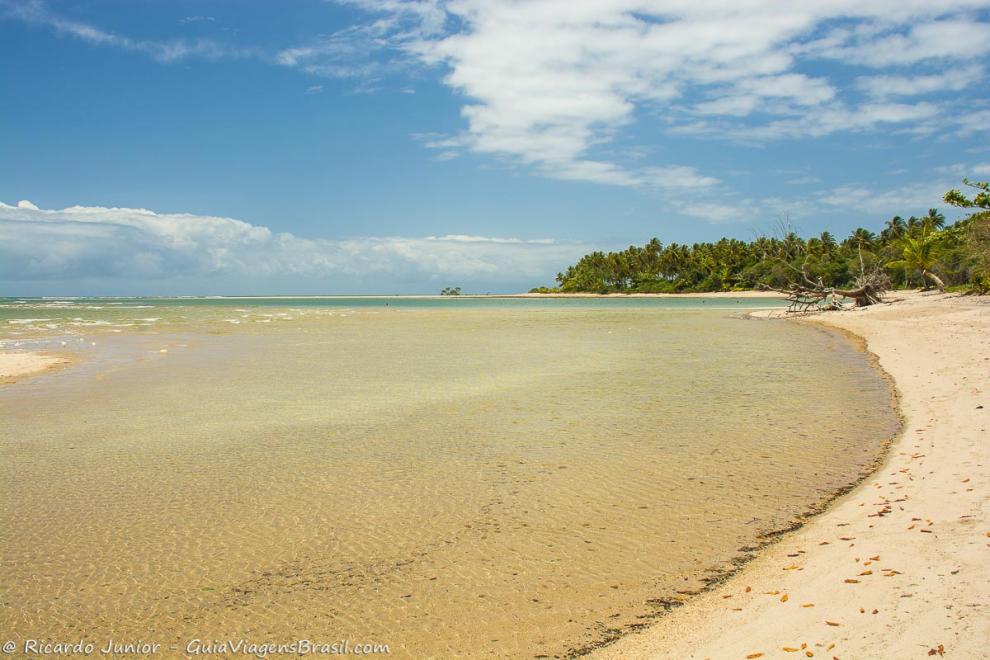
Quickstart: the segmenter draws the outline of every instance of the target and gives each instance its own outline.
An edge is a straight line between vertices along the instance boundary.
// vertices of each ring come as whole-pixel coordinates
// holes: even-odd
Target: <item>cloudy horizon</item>
[[[0,108],[8,133],[0,160],[0,295],[99,293],[429,293],[447,285],[494,293],[551,284],[555,273],[589,250],[619,248],[657,236],[665,243],[754,237],[786,218],[801,232],[846,234],[858,225],[878,230],[886,218],[944,210],[940,195],[966,177],[990,176],[990,100],[985,92],[990,44],[990,0],[789,3],[775,0],[728,3],[703,0],[609,0],[513,2],[509,0],[351,0],[299,2],[288,12],[271,3],[237,7],[208,1],[130,8],[107,4],[0,0],[0,46],[7,54],[9,86],[21,101]]]

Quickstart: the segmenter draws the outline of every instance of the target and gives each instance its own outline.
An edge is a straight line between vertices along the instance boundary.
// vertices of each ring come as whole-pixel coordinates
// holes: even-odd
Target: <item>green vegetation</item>
[[[461,295],[461,287],[445,287],[440,294],[442,296],[457,296]]]
[[[990,290],[990,212],[981,210],[947,227],[943,215],[932,208],[926,216],[903,219],[897,215],[886,222],[879,234],[860,227],[841,241],[828,232],[804,239],[792,231],[781,232],[780,237],[760,237],[750,242],[726,238],[714,243],[676,244],[663,245],[656,237],[642,247],[632,246],[622,252],[592,252],[557,276],[557,288],[537,287],[532,293],[569,292],[623,293],[640,292],[699,292],[745,290],[767,286],[781,289],[803,274],[830,287],[850,287],[861,273],[880,267],[886,270],[894,287],[961,287],[982,291]],[[971,199],[954,189],[945,194],[945,201],[957,207],[990,209],[990,185],[964,181],[979,192]]]
[[[965,224],[957,238],[964,246],[965,260],[972,274],[968,282],[974,291],[982,293],[990,293],[990,182],[974,182],[964,178],[964,183],[977,191],[971,199],[955,189],[948,191],[944,198],[947,203],[959,207],[977,209],[973,214],[957,225]]]

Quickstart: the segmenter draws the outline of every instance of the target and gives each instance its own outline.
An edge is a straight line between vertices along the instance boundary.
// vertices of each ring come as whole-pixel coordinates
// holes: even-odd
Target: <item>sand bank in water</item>
[[[37,352],[0,352],[0,384],[10,384],[27,377],[32,376],[69,363],[67,358],[59,356]]]
[[[984,657],[990,637],[990,581],[986,578],[990,554],[990,447],[986,439],[990,418],[990,300],[939,295],[900,295],[902,302],[844,313],[819,315],[814,320],[861,336],[899,388],[905,425],[885,464],[859,487],[805,527],[785,537],[723,585],[695,599],[646,629],[597,652],[600,658],[793,658],[811,652],[816,658],[925,657],[943,652],[950,657]]]

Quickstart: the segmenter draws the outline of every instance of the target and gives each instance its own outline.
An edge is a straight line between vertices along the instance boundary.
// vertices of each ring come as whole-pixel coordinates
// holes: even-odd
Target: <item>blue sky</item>
[[[238,2],[0,1],[0,75],[6,100],[0,108],[0,295],[432,292],[451,284],[473,291],[511,291],[552,282],[553,275],[582,253],[647,241],[688,242],[771,232],[785,216],[799,232],[845,234],[858,225],[877,228],[892,215],[922,214],[963,177],[990,178],[990,99],[985,90],[990,37],[990,1],[822,0],[816,2],[669,0],[467,0]]]

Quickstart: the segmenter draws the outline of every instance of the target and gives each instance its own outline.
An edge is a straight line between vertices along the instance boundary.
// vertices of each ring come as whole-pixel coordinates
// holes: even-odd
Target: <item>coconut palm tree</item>
[[[824,231],[820,234],[819,238],[826,254],[832,254],[835,250],[837,246],[837,243],[833,235],[829,231]]]
[[[889,262],[887,268],[903,268],[908,271],[920,271],[923,278],[931,280],[941,292],[945,289],[944,283],[932,270],[936,261],[936,243],[933,236],[923,234],[917,237],[904,237],[903,244],[902,259]]]
[[[930,234],[937,230],[942,229],[945,223],[945,216],[936,209],[932,208],[928,210],[928,214],[921,219],[923,233]]]
[[[901,216],[895,216],[885,223],[885,228],[882,232],[882,237],[886,240],[894,240],[902,238],[907,230],[907,225]]]
[[[873,250],[876,239],[876,234],[864,228],[860,227],[853,231],[848,240],[851,244],[861,249]]]

